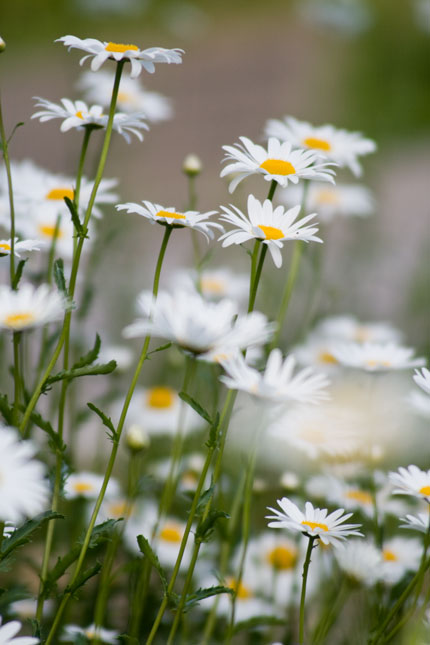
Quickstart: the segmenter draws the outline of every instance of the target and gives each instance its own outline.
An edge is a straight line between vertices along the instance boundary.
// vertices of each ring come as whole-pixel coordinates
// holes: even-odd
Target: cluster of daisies
[[[53,507],[64,509],[80,548],[88,543],[78,533],[97,522],[114,528],[101,578],[108,587],[114,578],[112,567],[119,548],[135,572],[131,592],[133,638],[139,638],[144,620],[150,645],[161,628],[168,598],[181,576],[184,584],[167,642],[173,643],[181,613],[195,591],[200,603],[190,603],[204,629],[204,643],[230,640],[242,622],[262,616],[261,624],[285,626],[285,616],[300,613],[300,644],[303,640],[305,599],[313,598],[324,619],[313,626],[316,642],[322,642],[332,627],[330,611],[325,617],[320,591],[325,586],[336,595],[337,580],[347,581],[346,599],[357,588],[377,588],[388,614],[392,588],[414,574],[416,595],[411,610],[424,605],[423,578],[428,565],[430,473],[413,464],[388,473],[384,464],[402,461],[406,426],[412,448],[420,445],[420,427],[430,416],[430,373],[413,349],[404,345],[400,331],[386,323],[363,323],[348,315],[322,319],[286,355],[279,346],[286,308],[271,316],[254,309],[267,250],[279,270],[286,250],[323,242],[320,226],[337,216],[368,216],[375,207],[371,193],[362,184],[334,182],[339,170],[361,175],[361,157],[375,151],[375,143],[358,133],[286,118],[266,122],[264,146],[242,135],[238,143],[226,146],[221,178],[228,177],[230,193],[252,176],[269,190],[265,201],[248,194],[244,210],[233,204],[208,211],[184,210],[150,201],[117,203],[116,180],[75,178],[42,170],[29,161],[11,164],[13,200],[7,171],[0,175],[0,224],[6,235],[0,242],[0,331],[14,333],[14,403],[12,421],[24,412],[53,438],[53,427],[31,413],[42,388],[31,397],[31,384],[47,365],[52,342],[68,327],[75,306],[59,276],[53,289],[53,258],[62,258],[66,281],[75,279],[81,251],[91,249],[97,231],[92,218],[102,218],[103,207],[115,204],[120,218],[135,213],[164,230],[152,291],[145,290],[137,297],[137,318],[123,329],[123,339],[143,339],[140,365],[145,364],[150,338],[162,339],[166,372],[176,372],[186,364],[183,393],[160,379],[153,387],[137,385],[138,370],[126,397],[118,395],[123,376],[136,360],[128,345],[104,347],[97,359],[103,364],[115,359],[119,379],[100,397],[104,411],[95,409],[114,440],[108,461],[111,474],[122,429],[127,450],[120,456],[128,477],[106,477],[99,427],[71,411],[72,425],[80,417],[83,429],[70,429],[68,451],[56,444],[56,484],[50,485],[45,455],[49,447],[34,430],[31,440],[8,425],[0,427],[0,556],[25,521]],[[78,82],[86,100],[62,98],[58,104],[38,97],[34,117],[42,122],[59,119],[61,132],[79,130],[84,136],[84,152],[94,131],[116,132],[130,142],[132,135],[141,141],[149,125],[172,117],[170,101],[138,84],[141,72],[153,73],[158,63],[181,63],[183,50],[157,47],[141,50],[139,46],[66,36],[58,40],[67,47],[82,50],[91,67]],[[158,290],[165,253],[170,238],[190,231],[210,242],[217,238],[223,247],[242,246],[251,257],[251,270],[244,274],[200,265],[176,273],[170,285]],[[47,641],[119,643],[120,629],[106,629],[108,588],[98,591],[95,621],[87,627],[70,624],[55,632],[71,592],[66,588]],[[160,604],[161,593],[149,589],[148,551],[167,591],[156,615],[148,617],[143,601]],[[54,531],[50,532],[37,610],[33,604],[29,614],[50,622],[44,588]],[[0,626],[0,642],[33,645],[39,638],[14,637],[22,625],[15,619]],[[20,352],[20,343],[33,328],[43,328],[42,352]],[[7,287],[9,261],[31,259],[21,280]],[[188,393],[206,389],[214,413],[210,413]],[[281,300],[287,305],[295,282],[290,272]],[[8,609],[7,618],[25,617],[16,602]],[[199,162],[192,158],[185,170],[194,177],[199,172]],[[264,507],[268,507],[267,526],[257,534],[252,522],[264,523]],[[224,522],[218,546],[208,538],[218,529],[218,522]],[[125,629],[124,616],[113,614],[112,626]],[[108,61],[116,63],[116,73],[99,69]],[[416,532],[412,538],[396,532],[398,527]],[[226,508],[211,511],[212,497]],[[77,385],[74,390],[75,399],[88,394]],[[293,639],[298,630],[287,620]],[[46,405],[43,414],[56,416]]]

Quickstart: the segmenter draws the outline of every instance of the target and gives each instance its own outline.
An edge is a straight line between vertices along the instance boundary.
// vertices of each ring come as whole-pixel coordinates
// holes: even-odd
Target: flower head
[[[246,215],[233,205],[229,208],[221,207],[224,212],[220,219],[237,227],[221,236],[219,240],[223,240],[223,248],[235,244],[241,244],[251,239],[257,239],[267,246],[271,254],[276,267],[282,267],[282,256],[280,250],[285,242],[291,240],[301,240],[307,242],[311,241],[322,242],[320,238],[315,235],[318,231],[315,221],[311,225],[307,224],[316,217],[315,213],[305,216],[296,222],[300,209],[300,204],[287,211],[281,206],[274,207],[271,201],[267,199],[262,203],[252,195],[248,196],[248,214]]]
[[[79,636],[84,638],[85,640],[92,641],[95,639],[104,644],[114,644],[118,642],[118,638],[119,632],[113,630],[109,630],[92,624],[85,628],[82,628],[74,624],[68,624],[70,625],[65,625],[60,641],[69,641],[78,642],[76,640]]]
[[[359,540],[351,540],[346,544],[344,548],[336,551],[336,559],[340,567],[352,581],[368,586],[375,584],[380,577],[382,572],[383,558],[381,553],[373,543]]]
[[[399,526],[401,528],[405,528],[409,529],[416,530],[425,534],[429,531],[430,520],[430,516],[429,512],[421,512],[416,516],[409,514],[406,515],[406,517],[400,519],[405,523]]]
[[[261,174],[266,181],[275,180],[279,185],[286,187],[289,182],[296,184],[302,179],[315,179],[334,183],[333,177],[334,171],[331,167],[333,163],[320,162],[317,154],[312,151],[300,149],[294,150],[289,142],[282,142],[275,138],[269,138],[267,149],[260,145],[255,144],[246,137],[239,137],[241,143],[237,143],[233,146],[222,146],[226,152],[225,161],[232,161],[223,168],[220,174],[221,178],[232,173],[236,175],[230,184],[229,191],[233,192],[239,183],[245,178],[254,174]]]
[[[127,203],[116,205],[117,210],[125,210],[129,213],[136,213],[148,219],[153,223],[156,222],[163,225],[167,225],[179,228],[185,227],[195,229],[204,235],[207,240],[214,238],[214,230],[224,231],[223,226],[208,219],[217,212],[213,211],[202,213],[195,211],[189,211],[179,212],[173,207],[165,207],[158,204],[147,201],[143,201],[143,206],[137,203]]]
[[[2,619],[0,616],[0,641],[1,645],[35,645],[41,642],[38,638],[30,637],[15,637],[21,628],[21,623],[18,621],[12,621],[8,623],[1,625]]]
[[[229,388],[242,390],[261,398],[280,403],[292,400],[309,403],[315,403],[328,397],[326,389],[329,384],[327,377],[323,374],[316,373],[312,368],[307,368],[293,375],[296,362],[292,354],[283,361],[281,349],[273,349],[268,358],[265,371],[262,373],[247,364],[242,354],[221,362],[228,376],[219,377]]]
[[[37,288],[30,284],[25,284],[18,290],[14,290],[6,286],[0,286],[0,328],[7,329],[11,331],[21,331],[44,325],[48,323],[56,321],[63,317],[65,309],[65,302],[58,292],[51,290],[48,285],[42,285]]]
[[[274,521],[269,522],[268,526],[274,528],[284,528],[303,533],[311,537],[318,538],[326,545],[331,544],[338,547],[341,541],[352,535],[359,536],[363,536],[357,529],[362,525],[356,524],[342,524],[353,515],[350,513],[344,515],[344,509],[339,509],[329,514],[327,509],[314,508],[310,502],[305,503],[305,514],[290,500],[286,497],[276,501],[282,510],[280,511],[271,507],[267,510],[273,511],[276,515],[266,516],[267,518]]]
[[[421,365],[425,362],[425,358],[413,358],[414,350],[409,348],[398,345],[392,342],[380,343],[364,342],[366,343],[340,343],[336,346],[333,345],[332,350],[333,356],[343,365],[355,368],[363,369],[369,372],[375,372],[408,369]]]
[[[142,50],[137,46],[133,44],[123,44],[112,42],[101,41],[91,38],[83,39],[70,35],[60,38],[55,42],[63,42],[66,47],[79,49],[88,53],[80,60],[81,66],[87,58],[92,58],[91,65],[92,72],[100,69],[104,62],[109,59],[113,60],[117,63],[124,60],[130,62],[131,66],[131,71],[130,76],[133,78],[138,76],[144,68],[149,73],[155,72],[155,63],[173,63],[178,64],[182,62],[183,49],[167,49],[160,47],[154,47]]]
[[[422,370],[415,370],[415,373],[413,377],[414,380],[417,385],[428,394],[430,394],[430,370],[426,368],[422,368]]]
[[[40,250],[40,247],[44,245],[43,241],[30,239],[18,241],[18,238],[15,238],[14,249],[14,255],[19,258],[20,257],[20,253],[28,251],[29,252],[35,250]],[[11,239],[6,240],[0,240],[0,256],[11,255],[12,248]]]
[[[64,489],[65,496],[70,499],[74,499],[80,497],[87,499],[96,499],[99,493],[103,483],[104,477],[95,473],[87,472],[78,472],[70,475],[65,482]],[[119,486],[117,481],[112,478],[110,478],[107,488],[106,494],[108,498],[118,496],[119,494]]]
[[[314,152],[324,159],[328,159],[343,167],[348,167],[357,176],[361,174],[361,168],[358,157],[374,152],[376,148],[375,142],[362,136],[361,133],[338,129],[331,125],[314,126],[308,122],[300,121],[292,117],[285,116],[283,120],[272,119],[267,122],[265,132],[268,137],[276,137],[282,141],[289,142],[294,146],[300,148],[306,148]]]
[[[399,468],[398,472],[390,472],[389,477],[391,482],[395,487],[393,491],[394,494],[399,494],[410,495],[421,499],[425,499],[430,505],[430,470],[424,472],[415,465],[409,465],[407,469],[403,467]]]

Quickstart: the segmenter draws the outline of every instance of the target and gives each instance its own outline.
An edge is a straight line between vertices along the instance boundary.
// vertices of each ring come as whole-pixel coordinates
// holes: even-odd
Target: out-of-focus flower
[[[331,221],[338,216],[347,218],[356,216],[359,217],[366,217],[374,212],[374,201],[370,190],[363,186],[352,184],[342,184],[336,183],[336,186],[325,183],[313,182],[307,187],[306,202],[306,208],[311,211],[316,211],[321,221],[326,223]],[[304,187],[300,186],[292,186],[277,192],[276,197],[278,201],[290,207],[298,203],[302,203]]]
[[[430,394],[430,371],[426,368],[422,368],[421,371],[416,369],[413,378],[417,385],[428,394]]]
[[[149,91],[144,88],[137,79],[122,76],[117,99],[117,105],[120,110],[127,113],[142,113],[148,121],[155,123],[167,120],[171,118],[173,114],[170,100],[158,92]],[[107,71],[100,71],[96,73],[88,71],[82,74],[78,87],[84,91],[86,100],[108,107],[110,103],[114,79],[114,74]]]
[[[351,540],[343,548],[336,551],[335,557],[340,567],[344,572],[352,581],[369,587],[374,585],[380,578],[382,570],[383,558],[381,553],[373,543],[360,540]]]
[[[118,43],[101,41],[91,38],[83,39],[70,35],[56,39],[56,42],[61,42],[70,49],[75,47],[88,53],[80,60],[81,66],[85,60],[92,58],[91,63],[91,67],[92,71],[98,71],[104,62],[109,59],[113,60],[117,63],[124,60],[130,62],[131,66],[130,76],[133,78],[137,77],[143,69],[150,73],[155,72],[155,63],[173,63],[178,64],[182,62],[183,49],[167,49],[159,47],[155,47],[142,50],[137,46],[133,44],[122,44]]]
[[[282,256],[280,251],[285,241],[296,240],[322,242],[320,238],[315,235],[318,231],[317,223],[307,224],[316,217],[315,213],[306,216],[296,221],[300,210],[300,204],[287,211],[281,206],[273,207],[271,200],[266,200],[262,203],[250,194],[248,200],[248,214],[246,215],[235,206],[227,207],[221,207],[224,213],[219,219],[237,227],[221,236],[219,240],[223,240],[223,248],[235,244],[241,244],[252,239],[257,239],[267,246],[271,254],[276,267],[282,267]]]
[[[35,645],[41,642],[38,638],[30,637],[15,637],[21,628],[21,623],[18,621],[12,621],[8,623],[1,625],[2,619],[0,616],[0,641],[1,645]]]
[[[65,302],[58,292],[53,290],[47,285],[42,285],[36,288],[30,284],[23,284],[19,290],[14,290],[6,286],[0,286],[0,328],[7,329],[11,331],[22,331],[41,326],[58,320],[63,317],[65,309]]]
[[[362,369],[369,372],[374,372],[409,369],[421,365],[426,361],[423,357],[417,358],[413,358],[414,349],[405,347],[392,343],[378,343],[367,342],[363,343],[340,343],[332,347],[333,356],[342,364],[350,367]]]
[[[195,176],[199,174],[202,170],[202,163],[200,159],[197,155],[193,154],[188,154],[185,158],[183,162],[182,169],[184,173],[190,176]]]
[[[18,241],[18,238],[15,238],[14,249],[14,255],[19,258],[21,253],[27,251],[40,250],[40,247],[43,246],[43,242],[39,240],[30,240],[32,239]],[[12,250],[11,243],[11,239],[6,240],[0,240],[0,257],[6,255],[10,255]]]
[[[0,521],[9,521],[16,524],[26,517],[31,517],[45,510],[47,506],[49,493],[49,486],[45,476],[45,466],[34,457],[36,449],[31,441],[20,441],[16,432],[11,428],[1,426],[0,432]],[[0,643],[1,641],[1,633],[4,628],[0,629]]]
[[[389,472],[389,478],[394,487],[393,494],[397,494],[410,495],[421,499],[425,499],[430,505],[430,470],[424,472],[415,465],[409,465],[408,468],[400,467],[398,472]]]
[[[273,521],[269,522],[268,526],[272,528],[278,528],[296,531],[321,540],[326,545],[331,544],[338,547],[341,541],[352,535],[359,536],[363,536],[360,532],[356,530],[362,526],[358,524],[344,524],[344,522],[352,516],[352,513],[344,514],[344,509],[338,509],[329,514],[327,509],[314,508],[310,502],[306,502],[304,514],[289,498],[285,497],[276,501],[282,510],[280,511],[271,507],[267,508],[275,514],[265,517]]]
[[[80,636],[92,641],[97,638],[98,641],[105,644],[114,644],[118,642],[118,638],[119,632],[114,630],[109,630],[92,624],[85,628],[72,624],[65,625],[65,626],[60,638],[60,642],[76,642],[76,638]]]
[[[400,520],[406,523],[399,526],[402,528],[405,528],[419,531],[426,534],[429,530],[430,518],[429,512],[422,512],[416,516],[408,514],[403,518]]]
[[[87,499],[95,499],[98,497],[104,478],[103,476],[93,473],[84,471],[77,473],[71,474],[67,479],[64,486],[64,491],[66,498],[73,499],[80,497]],[[109,481],[106,491],[107,497],[115,497],[119,495],[119,487],[118,482],[112,478]]]
[[[391,325],[383,322],[361,322],[352,316],[335,316],[321,320],[314,329],[313,334],[335,340],[341,340],[362,343],[368,342],[377,343],[398,342],[401,337],[401,333]]]
[[[117,365],[116,369],[116,373],[119,371],[126,371],[133,363],[135,357],[134,354],[130,348],[123,345],[108,345],[101,348],[98,359],[100,363],[107,363],[114,359]]]
[[[234,301],[243,303],[248,298],[249,286],[249,275],[245,273],[239,273],[227,268],[221,267],[212,269],[204,270],[200,272],[187,270],[183,271],[175,271],[171,277],[172,287],[181,288],[194,292],[199,292],[205,299],[217,301],[223,298],[228,298]]]
[[[309,150],[298,149],[294,150],[289,142],[282,142],[275,138],[269,138],[267,149],[260,145],[254,143],[246,137],[238,137],[241,141],[233,146],[222,146],[227,153],[223,161],[232,161],[223,168],[220,174],[221,178],[231,174],[235,175],[229,186],[229,192],[232,193],[240,182],[250,175],[259,174],[267,181],[275,180],[279,185],[286,187],[289,182],[296,184],[302,179],[311,179],[334,182],[333,176],[335,173],[330,162],[320,162],[318,155]]]
[[[144,206],[137,203],[129,203],[119,204],[116,206],[117,210],[126,210],[127,213],[136,213],[150,220],[152,224],[156,222],[160,224],[172,226],[180,228],[185,227],[194,229],[203,234],[207,240],[214,237],[214,230],[223,231],[222,225],[208,220],[212,215],[216,214],[216,211],[212,211],[201,213],[194,211],[177,212],[174,207],[166,207],[147,201],[143,201]]]
[[[262,373],[247,364],[242,353],[221,363],[228,376],[221,376],[220,380],[229,388],[243,390],[255,396],[276,403],[286,402],[291,400],[314,404],[329,397],[326,389],[330,383],[324,374],[318,374],[311,368],[307,368],[293,375],[296,364],[295,358],[291,355],[283,360],[281,349],[274,349],[269,355],[264,373]]]
[[[421,540],[398,537],[394,537],[384,542],[384,546],[382,552],[383,564],[382,562],[380,578],[387,584],[392,585],[400,581],[407,571],[417,571],[422,554],[423,546]]]
[[[282,120],[272,119],[267,122],[265,132],[267,137],[277,137],[280,141],[288,142],[299,148],[306,148],[318,154],[320,158],[327,159],[337,164],[341,167],[348,167],[358,177],[362,171],[358,158],[373,152],[377,149],[374,141],[363,137],[361,133],[338,129],[331,125],[314,126],[308,122],[300,121],[292,117],[286,116]]]

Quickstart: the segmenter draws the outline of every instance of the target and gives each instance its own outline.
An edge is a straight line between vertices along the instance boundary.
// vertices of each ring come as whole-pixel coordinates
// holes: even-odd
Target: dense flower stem
[[[10,234],[11,238],[10,259],[10,281],[12,288],[18,288],[14,285],[15,271],[15,213],[13,191],[12,178],[8,146],[8,142],[5,131],[2,110],[0,99],[0,136],[4,161],[7,177],[10,214]]]
[[[308,571],[311,560],[311,555],[314,544],[316,537],[314,536],[308,536],[309,541],[307,549],[303,568],[302,581],[302,586],[300,604],[299,627],[299,644],[304,645],[305,642],[304,637],[304,629],[305,607],[305,602],[307,581]]]
[[[268,245],[261,245],[261,250],[260,255],[253,282],[253,285],[251,290],[248,308],[248,313],[252,312],[254,308],[257,290],[260,279],[265,258],[268,249]]]
[[[142,368],[147,356],[151,335],[146,335],[139,360],[125,399],[116,431],[110,457],[107,466],[103,482],[86,532],[77,563],[69,584],[64,594],[55,616],[54,621],[45,644],[48,645],[52,642],[59,625],[64,611],[72,594],[71,590],[78,579],[83,565],[97,518],[114,466],[129,406]],[[158,293],[160,275],[164,257],[170,235],[173,227],[167,226],[165,232],[162,242],[156,266],[152,291],[154,300]]]

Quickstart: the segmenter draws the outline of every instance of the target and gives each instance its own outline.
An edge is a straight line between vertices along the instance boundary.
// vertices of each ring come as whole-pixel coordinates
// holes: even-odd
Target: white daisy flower
[[[38,638],[30,637],[23,637],[23,636],[15,638],[16,634],[20,631],[21,627],[21,623],[18,621],[12,621],[8,623],[1,625],[2,617],[0,617],[0,641],[1,645],[35,645],[41,642]]]
[[[316,508],[308,501],[305,505],[305,513],[301,512],[297,506],[286,496],[277,501],[282,511],[269,507],[267,508],[275,514],[265,518],[273,520],[267,525],[272,528],[285,528],[291,530],[300,532],[312,537],[318,538],[326,545],[331,544],[334,546],[339,546],[340,540],[344,540],[351,535],[362,536],[360,532],[356,530],[362,526],[358,524],[342,524],[352,516],[352,512],[344,515],[344,509],[338,509],[328,515],[328,510]]]
[[[17,524],[27,517],[31,517],[47,509],[49,495],[49,485],[45,477],[45,466],[35,458],[36,448],[30,441],[20,441],[16,432],[11,428],[0,426],[0,521],[9,521]],[[0,643],[1,641],[1,629],[0,631]]]
[[[109,630],[92,624],[85,628],[70,623],[69,625],[65,625],[62,633],[60,637],[60,642],[76,642],[77,636],[82,636],[92,642],[95,639],[104,644],[113,644],[118,643],[119,632],[114,630]]]
[[[140,337],[149,334],[169,340],[177,344],[183,349],[197,355],[204,360],[215,360],[212,356],[218,356],[233,350],[245,349],[249,346],[265,343],[272,334],[274,327],[260,311],[236,317],[237,307],[232,301],[224,299],[216,303],[204,300],[200,295],[178,290],[171,294],[165,291],[159,292],[157,299],[153,305],[153,312],[150,318],[152,298],[143,293],[138,300],[138,306],[145,318],[139,319],[124,329],[123,334],[126,338]]]
[[[382,552],[383,564],[382,562],[380,577],[386,584],[391,585],[395,584],[400,581],[407,571],[417,571],[419,566],[422,555],[423,546],[421,540],[399,537],[394,537],[384,542],[384,546]]]
[[[424,367],[420,370],[415,370],[415,373],[413,377],[414,380],[417,385],[428,394],[430,394],[430,370]],[[1,242],[0,245],[1,247]]]
[[[189,291],[198,292],[205,298],[209,300],[219,300],[223,298],[227,298],[239,302],[243,302],[248,299],[249,285],[249,275],[245,273],[239,273],[224,267],[219,268],[204,270],[200,272],[187,270],[173,273],[171,277],[172,287],[177,287]]]
[[[400,528],[405,528],[409,529],[416,530],[425,534],[429,531],[430,517],[429,512],[421,512],[416,516],[409,514],[400,520],[406,523],[400,525]]]
[[[117,210],[126,210],[127,213],[136,213],[150,220],[152,224],[156,222],[163,225],[173,226],[179,228],[186,227],[196,230],[204,235],[207,240],[214,238],[214,229],[218,230],[222,232],[224,230],[222,225],[207,220],[218,211],[211,211],[203,213],[192,211],[177,212],[174,207],[164,207],[159,204],[143,201],[144,207],[137,203],[127,203],[116,205]]]
[[[377,149],[374,141],[363,137],[361,133],[338,129],[331,125],[314,126],[308,122],[300,121],[292,117],[285,116],[283,120],[272,119],[267,122],[265,132],[267,137],[276,137],[282,141],[288,142],[299,148],[306,148],[318,154],[319,156],[334,162],[341,167],[347,167],[357,176],[361,175],[362,169],[357,157],[372,153]]]
[[[423,357],[417,358],[413,357],[414,351],[413,349],[401,346],[394,343],[378,343],[366,342],[364,343],[340,343],[332,348],[333,356],[343,365],[364,370],[370,372],[375,372],[408,369],[422,365],[425,361]]]
[[[403,467],[399,468],[398,472],[389,472],[389,478],[394,487],[393,494],[397,494],[410,495],[421,499],[425,499],[430,505],[430,470],[424,472],[415,465],[409,465],[407,469]]]
[[[65,302],[58,292],[53,290],[47,285],[42,285],[36,288],[30,284],[23,284],[19,290],[14,290],[7,286],[0,286],[0,328],[7,329],[11,331],[22,331],[41,326],[58,320],[62,318],[66,309]]]
[[[289,182],[296,184],[302,179],[315,179],[334,183],[332,163],[320,162],[317,154],[309,150],[293,150],[291,144],[287,142],[283,143],[274,137],[269,139],[267,149],[260,145],[254,143],[246,137],[239,137],[240,141],[233,146],[222,146],[227,153],[223,161],[233,161],[226,165],[220,173],[221,178],[232,173],[236,175],[229,185],[229,192],[232,193],[240,182],[245,178],[254,174],[261,174],[266,181],[274,180],[281,186],[286,187]]]
[[[96,499],[98,496],[103,483],[104,477],[94,473],[83,471],[82,472],[71,474],[67,479],[64,485],[64,493],[66,498],[73,499],[80,497],[87,499]],[[117,497],[120,491],[118,482],[114,479],[110,477],[106,492],[106,497]]]
[[[320,321],[315,328],[313,333],[318,336],[351,342],[363,343],[367,342],[374,343],[379,343],[398,342],[401,338],[401,333],[391,325],[384,322],[360,322],[354,316],[345,315],[326,318]]]
[[[271,201],[267,199],[262,203],[253,196],[249,195],[247,204],[248,214],[246,215],[235,206],[221,207],[224,213],[220,219],[237,227],[221,236],[218,241],[223,241],[222,247],[227,247],[233,244],[241,244],[252,239],[258,239],[267,245],[276,267],[282,267],[282,256],[280,250],[285,242],[291,240],[301,240],[307,242],[313,241],[322,243],[321,239],[315,235],[319,231],[316,222],[308,223],[316,217],[316,213],[308,215],[296,221],[300,211],[300,204],[287,211],[281,206],[274,207]]]
[[[117,365],[115,373],[124,372],[131,367],[135,359],[135,356],[133,352],[130,348],[123,345],[107,345],[103,346],[99,354],[98,361],[103,364],[115,360]]]
[[[81,66],[87,59],[92,58],[91,63],[91,67],[92,71],[98,71],[104,62],[109,59],[113,60],[118,63],[123,60],[129,61],[131,65],[130,77],[136,78],[144,68],[149,73],[155,72],[155,63],[171,63],[178,64],[182,62],[182,54],[184,53],[182,49],[167,49],[160,47],[154,47],[142,50],[137,46],[133,44],[122,44],[118,43],[101,41],[92,38],[82,39],[69,35],[56,39],[56,42],[63,42],[68,49],[75,48],[87,52],[87,55],[82,58],[80,62]]]
[[[43,242],[39,240],[34,240],[28,239],[19,241],[18,238],[15,238],[14,249],[14,255],[19,258],[21,257],[20,254],[27,251],[40,250],[40,247],[43,246]],[[11,254],[12,247],[11,246],[11,239],[5,240],[0,240],[0,257]]]
[[[25,598],[11,603],[8,608],[8,612],[18,617],[23,620],[28,619],[33,619],[37,610],[37,600],[36,596],[31,598]],[[46,617],[53,613],[54,603],[53,599],[47,599],[43,608],[43,616]]]
[[[352,184],[339,184],[337,181],[336,186],[321,182],[313,182],[307,187],[306,202],[307,209],[317,212],[321,222],[328,223],[336,217],[366,217],[372,214],[375,208],[374,199],[370,190],[364,186]],[[289,207],[302,202],[303,196],[303,186],[299,185],[277,190],[276,199],[283,204]]]
[[[327,372],[332,372],[339,369],[339,362],[335,357],[332,351],[333,339],[329,337],[325,337],[319,334],[311,333],[307,338],[303,344],[294,346],[292,350],[297,359],[298,363],[302,365],[309,365],[317,367]]]
[[[93,105],[89,107],[83,101],[79,101],[74,102],[66,98],[61,99],[62,106],[45,99],[38,97],[34,97],[39,99],[36,106],[45,108],[33,114],[31,118],[38,118],[42,123],[57,118],[63,119],[60,129],[63,133],[73,128],[93,127],[102,128],[106,128],[108,121],[108,115],[103,112],[102,106],[98,105]],[[145,116],[140,113],[126,113],[118,112],[114,115],[113,122],[113,129],[123,136],[129,144],[131,140],[129,134],[133,134],[141,141],[143,141],[142,129],[149,130],[148,126],[144,121]]]
[[[247,364],[243,355],[239,353],[236,357],[222,362],[221,363],[228,376],[221,376],[220,380],[229,388],[243,390],[257,397],[277,403],[286,402],[291,400],[315,404],[319,401],[329,398],[326,389],[330,383],[324,374],[315,373],[311,368],[307,368],[293,375],[296,364],[295,358],[291,355],[283,360],[281,349],[273,349],[269,355],[265,369],[262,373]]]
[[[383,558],[380,552],[373,543],[360,540],[351,540],[343,548],[336,551],[335,556],[339,566],[346,575],[355,582],[369,587],[374,585],[380,578],[382,572]]]
[[[120,110],[126,113],[142,113],[148,121],[155,123],[167,120],[173,117],[173,112],[170,99],[157,92],[146,90],[137,79],[122,76],[117,99],[117,105]],[[107,71],[100,70],[97,74],[90,71],[83,73],[79,82],[78,86],[85,94],[86,100],[108,107],[110,103],[114,78],[114,74]]]

